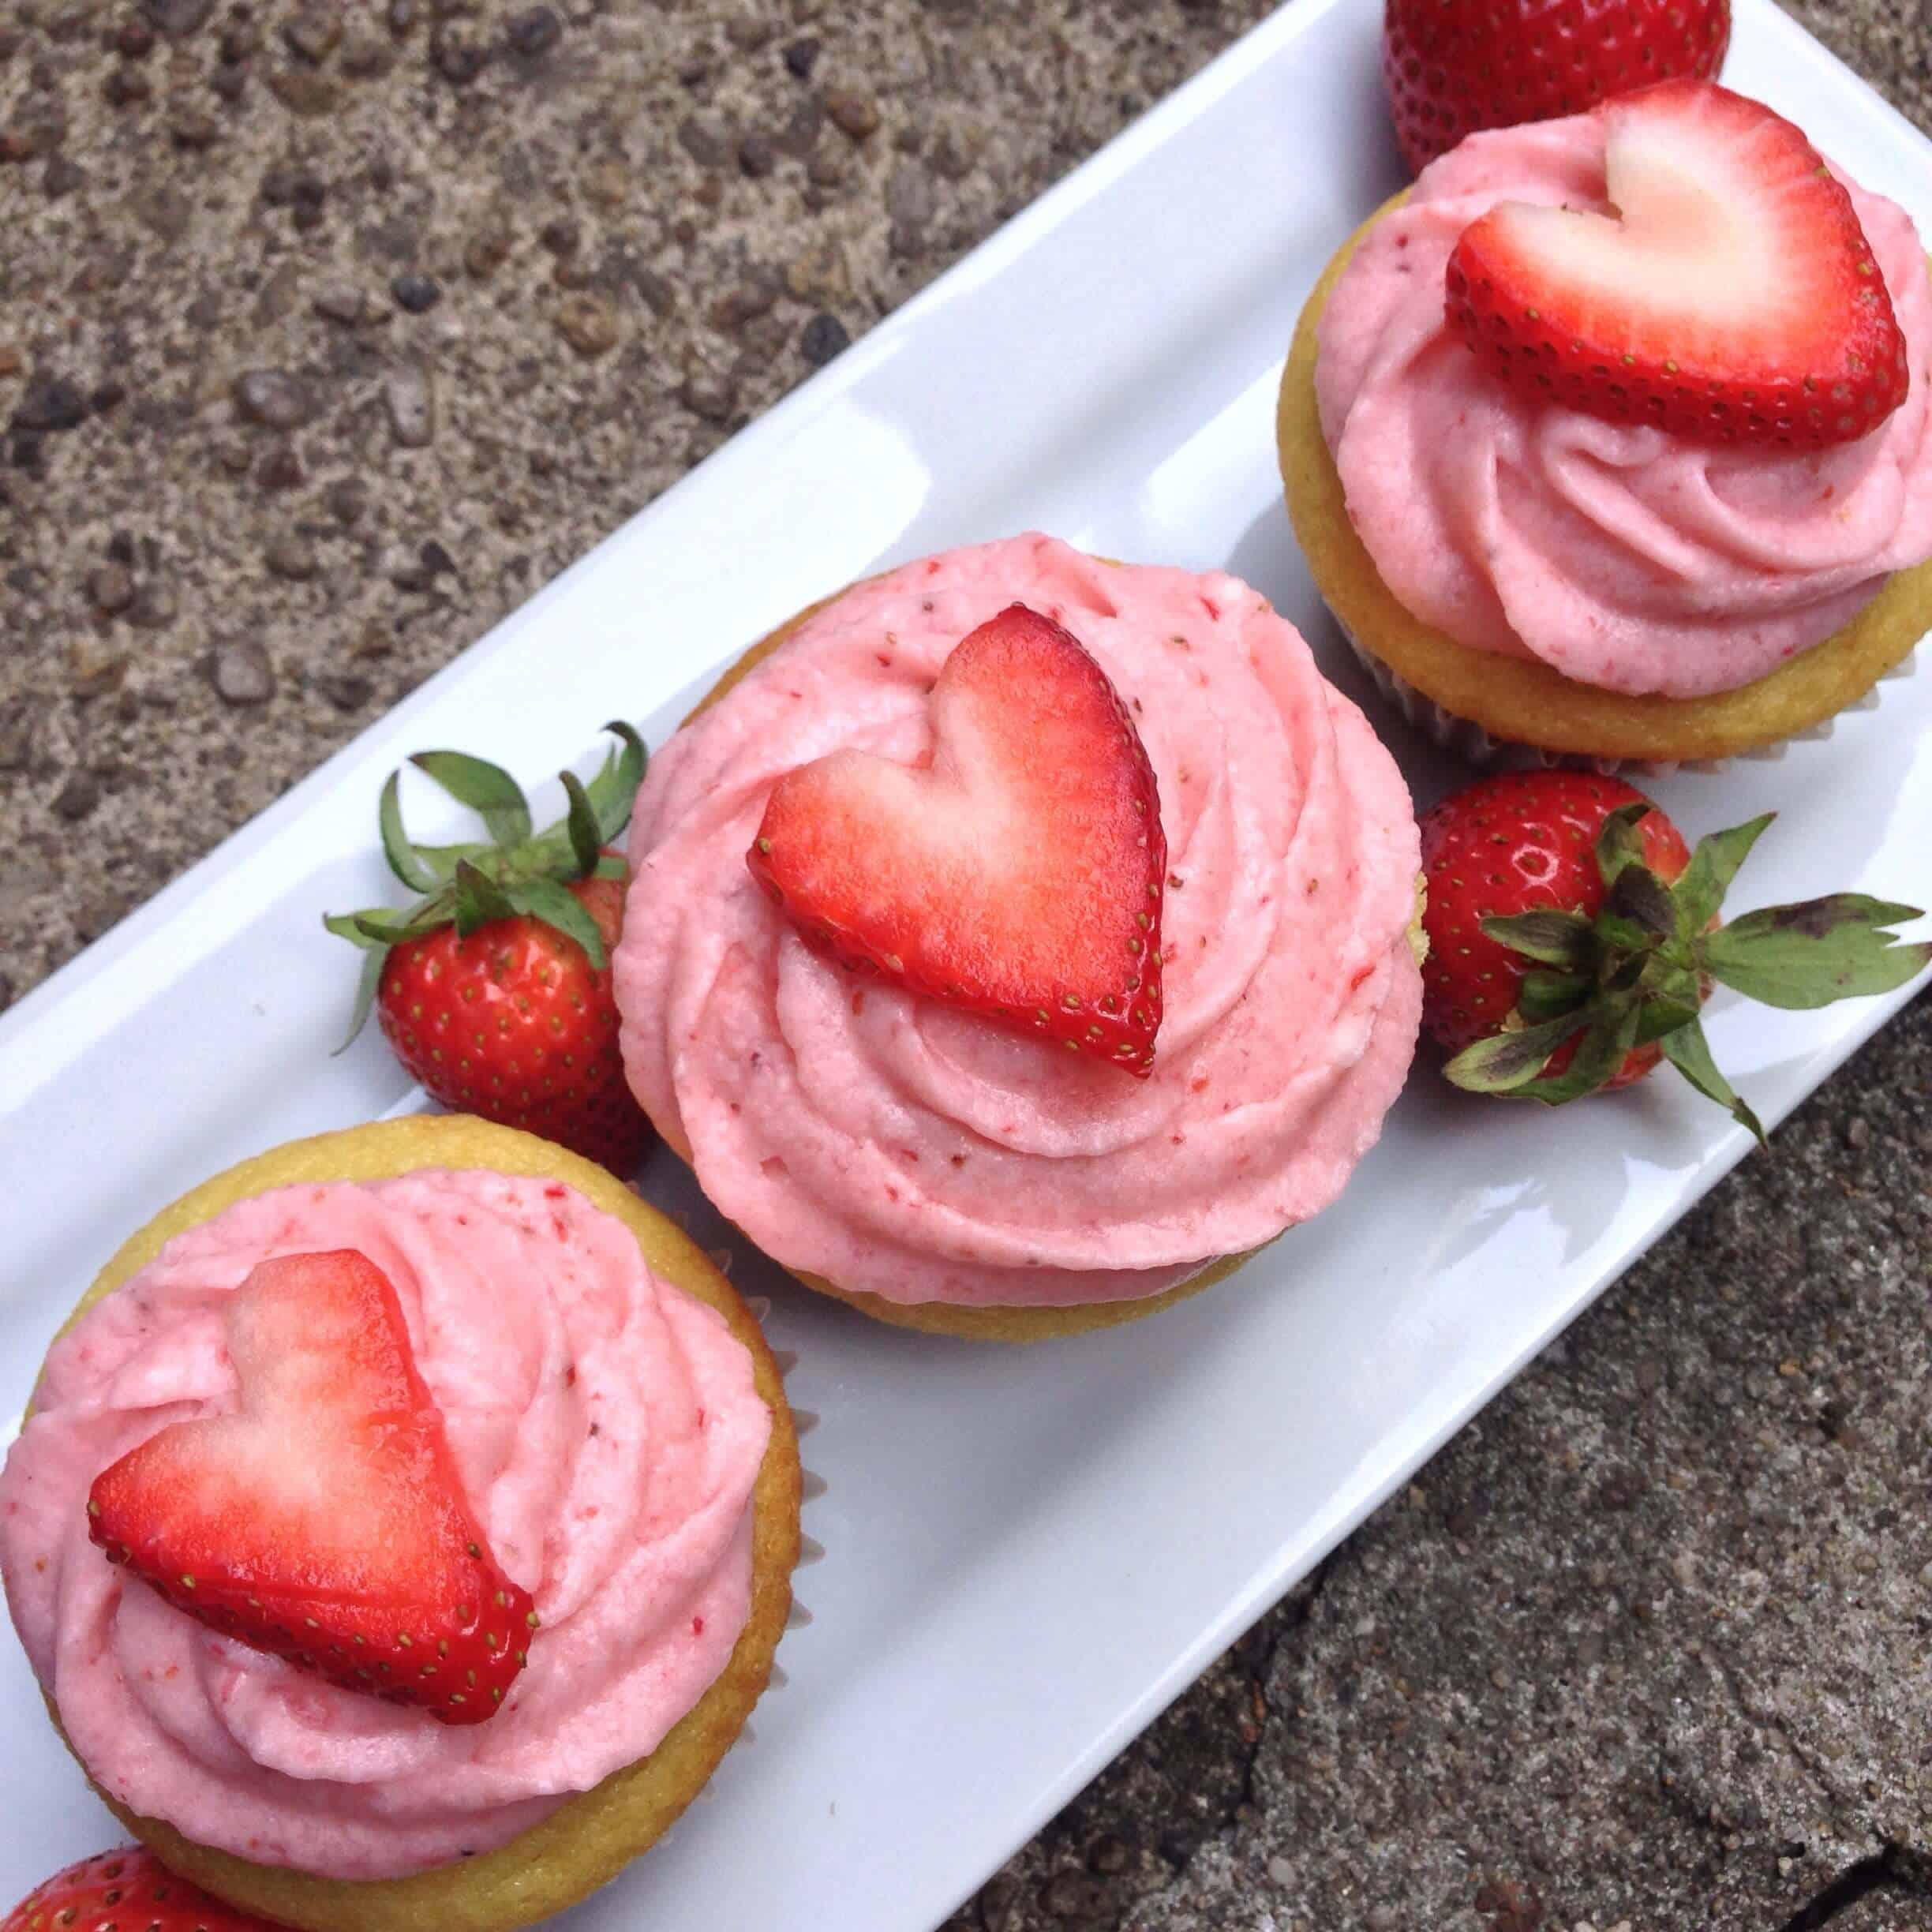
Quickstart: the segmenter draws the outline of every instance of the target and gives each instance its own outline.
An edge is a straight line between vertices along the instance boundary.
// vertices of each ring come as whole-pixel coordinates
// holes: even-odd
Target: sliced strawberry
[[[1904,400],[1909,384],[1905,346],[1883,279],[1848,196],[1799,129],[1765,107],[1708,82],[1679,79],[1612,102],[1602,110],[1608,195],[1616,215],[1503,202],[1462,234],[1446,271],[1447,320],[1503,382],[1608,421],[1647,423],[1698,443],[1822,447],[1864,436]]]
[[[787,773],[774,788],[747,862],[809,942],[844,964],[871,970],[909,990],[1146,1076],[1163,1012],[1159,956],[1166,852],[1155,777],[1129,711],[1101,668],[1066,629],[1017,603],[960,641],[947,660],[930,695],[934,750],[928,766],[908,767],[856,751],[841,751]]]
[[[238,1412],[168,1426],[97,1477],[88,1503],[92,1539],[176,1606],[216,1630],[344,1687],[423,1709],[446,1724],[478,1723],[493,1714],[525,1663],[536,1618],[530,1595],[499,1568],[466,1501],[437,1410],[415,1366],[399,1301],[388,1277],[359,1252],[345,1250],[281,1258],[257,1266],[227,1304],[228,1346],[241,1383]]]
[[[1383,69],[1398,139],[1412,170],[1417,172],[1471,132],[1586,112],[1604,99],[1676,76],[1715,77],[1721,66],[1731,33],[1730,0],[1386,0]]]
[[[266,1920],[222,1904],[193,1885],[170,1872],[151,1852],[136,1845],[84,1859],[33,1889],[0,1923],[0,1932],[105,1932],[112,1926],[129,1932],[275,1932]]]

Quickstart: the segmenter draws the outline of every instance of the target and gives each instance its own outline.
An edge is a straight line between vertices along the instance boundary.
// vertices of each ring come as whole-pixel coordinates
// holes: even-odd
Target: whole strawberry
[[[1713,77],[1723,64],[1731,27],[1729,0],[1387,0],[1383,39],[1383,73],[1399,144],[1415,173],[1473,130],[1518,125],[1585,111],[1602,100],[1671,77]]]
[[[1716,919],[1730,881],[1775,814],[1702,839],[1694,852],[1654,803],[1621,781],[1566,771],[1485,777],[1436,806],[1421,820],[1429,955],[1424,968],[1424,1030],[1451,1052],[1447,1076],[1467,1090],[1554,1103],[1631,1084],[1665,1058],[1762,1140],[1762,1127],[1713,1063],[1698,1015],[1713,982],[1780,1008],[1808,1009],[1897,988],[1932,962],[1932,944],[1900,944],[1889,928],[1921,916],[1916,909],[1848,893],[1749,913],[1724,927]]]
[[[379,814],[384,853],[398,878],[425,897],[405,913],[380,908],[324,918],[326,928],[365,951],[365,969],[350,1038],[361,1030],[373,1003],[382,1030],[402,1065],[442,1104],[544,1136],[626,1176],[637,1166],[651,1132],[623,1077],[608,957],[621,928],[627,866],[608,844],[627,824],[646,760],[642,741],[627,724],[608,725],[621,743],[587,786],[563,773],[570,809],[564,822],[534,834],[528,805],[514,778],[494,764],[451,751],[419,753],[410,761],[484,819],[489,841],[444,846],[412,845],[402,826],[397,773],[384,784]]]
[[[0,1922],[0,1932],[100,1932],[110,1925],[132,1932],[274,1932],[268,1922],[223,1904],[196,1886],[170,1873],[148,1849],[131,1846],[85,1859],[36,1887]]]

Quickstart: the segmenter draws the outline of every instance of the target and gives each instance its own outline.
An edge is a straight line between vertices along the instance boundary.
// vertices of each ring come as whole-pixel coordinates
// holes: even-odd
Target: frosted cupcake
[[[794,1436],[774,1364],[743,1304],[687,1240],[600,1169],[527,1135],[460,1118],[400,1121],[290,1144],[217,1177],[137,1234],[107,1267],[48,1356],[31,1416],[0,1477],[0,1561],[13,1619],[61,1732],[110,1807],[171,1866],[226,1900],[316,1932],[398,1932],[427,1925],[500,1932],[562,1910],[652,1843],[704,1783],[764,1686],[788,1611],[800,1490]]]
[[[1671,82],[1583,116],[1471,136],[1380,212],[1339,253],[1305,305],[1281,389],[1279,444],[1290,510],[1316,582],[1365,661],[1448,739],[1460,720],[1497,740],[1602,760],[1712,760],[1785,739],[1826,721],[1907,657],[1932,617],[1931,290],[1919,238],[1899,208],[1826,169],[1796,129],[1759,105],[1701,81]],[[1660,342],[1686,344],[1662,403],[1627,379]],[[1507,262],[1473,294],[1460,268],[1478,244]],[[1555,293],[1498,313],[1531,279]],[[1806,358],[1825,376],[1805,389]]]
[[[1334,1199],[1377,1134],[1412,1058],[1420,979],[1410,939],[1417,875],[1417,833],[1403,781],[1357,710],[1323,680],[1295,630],[1234,578],[1103,563],[1039,535],[948,552],[854,586],[754,647],[653,760],[632,822],[633,882],[613,968],[626,1068],[641,1103],[720,1210],[798,1278],[888,1321],[968,1336],[1024,1340],[1136,1318],[1196,1291]]]

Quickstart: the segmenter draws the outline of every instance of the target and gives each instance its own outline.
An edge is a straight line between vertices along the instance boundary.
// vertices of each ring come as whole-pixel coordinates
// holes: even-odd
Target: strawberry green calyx
[[[343,1048],[358,1036],[373,1005],[390,949],[451,925],[464,938],[493,920],[528,915],[577,942],[597,972],[608,963],[604,940],[595,922],[567,886],[591,877],[622,878],[624,861],[605,848],[627,826],[648,758],[644,743],[633,726],[615,721],[605,728],[620,740],[587,784],[567,771],[560,775],[569,807],[564,819],[540,833],[534,831],[527,801],[515,778],[493,763],[452,751],[418,753],[409,760],[459,803],[478,814],[489,836],[484,841],[419,846],[407,838],[400,812],[399,772],[388,776],[379,801],[379,826],[384,855],[395,877],[421,897],[405,911],[380,908],[324,917],[326,930],[362,949],[365,957],[352,1022]]]
[[[1716,917],[1732,880],[1774,813],[1703,839],[1674,885],[1645,865],[1638,825],[1653,807],[1640,801],[1621,807],[1607,817],[1594,849],[1606,896],[1597,916],[1545,908],[1480,921],[1485,934],[1534,964],[1523,976],[1511,1025],[1455,1055],[1444,1070],[1452,1083],[1469,1091],[1558,1104],[1606,1087],[1632,1050],[1654,1043],[1699,1092],[1724,1107],[1762,1143],[1763,1126],[1715,1065],[1698,1015],[1713,982],[1777,1008],[1804,1010],[1899,988],[1932,963],[1932,942],[1902,942],[1891,929],[1922,917],[1918,908],[1848,893],[1758,910],[1721,926]]]

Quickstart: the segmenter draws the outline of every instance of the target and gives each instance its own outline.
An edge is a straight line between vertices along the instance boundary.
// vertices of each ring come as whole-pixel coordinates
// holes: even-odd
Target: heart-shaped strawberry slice
[[[774,787],[747,862],[807,940],[843,964],[871,970],[904,988],[1146,1076],[1163,1013],[1159,945],[1166,853],[1155,777],[1129,710],[1099,665],[1061,624],[1017,603],[967,635],[949,654],[930,696],[934,750],[928,764],[911,767],[849,750],[788,772]]]
[[[384,1274],[359,1252],[345,1250],[279,1258],[259,1265],[227,1305],[229,1350],[240,1381],[241,1407],[233,1413],[170,1425],[109,1467],[92,1484],[88,1504],[92,1538],[178,1608],[215,1629],[344,1687],[423,1709],[447,1724],[478,1723],[492,1715],[525,1664],[536,1618],[530,1596],[500,1571],[466,1503],[435,1403],[415,1366],[396,1293]]]
[[[1822,447],[1864,436],[1904,400],[1909,385],[1906,348],[1885,285],[1850,198],[1800,130],[1767,107],[1707,81],[1668,80],[1602,108],[1608,193],[1616,215],[1504,202],[1462,234],[1446,271],[1447,320],[1505,383],[1608,421],[1648,423],[1698,443]]]

